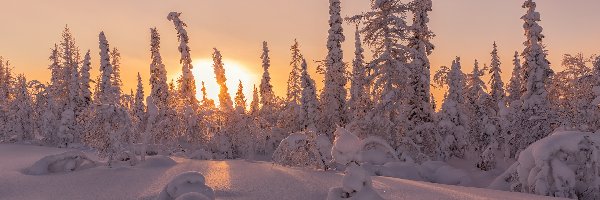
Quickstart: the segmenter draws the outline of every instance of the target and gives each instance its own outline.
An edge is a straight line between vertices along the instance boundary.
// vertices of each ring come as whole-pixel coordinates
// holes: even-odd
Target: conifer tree
[[[264,108],[272,109],[271,107],[273,106],[275,98],[275,95],[273,91],[273,87],[271,84],[271,79],[268,69],[269,71],[270,65],[270,61],[268,45],[266,41],[264,41],[263,44],[263,51],[261,55],[263,72],[262,78],[259,88],[260,86],[260,94],[261,100],[260,100],[263,107]]]
[[[85,55],[84,58],[81,69],[80,85],[81,91],[82,101],[83,99],[82,105],[84,106],[88,106],[90,105],[92,100],[92,96],[90,82],[91,58],[90,54],[90,50],[88,50]]]
[[[252,100],[250,106],[250,114],[252,115],[256,115],[258,113],[259,109],[259,93],[257,88],[256,85],[254,85],[253,90]]]
[[[215,48],[214,47],[213,60],[214,64],[213,65],[214,71],[218,85],[220,86],[219,101],[220,106],[221,110],[228,112],[233,111],[233,103],[229,94],[227,85],[226,84],[226,80],[224,64],[222,61],[222,56],[220,52]]]
[[[302,69],[301,76],[302,95],[301,100],[301,107],[300,122],[303,129],[312,129],[316,128],[318,111],[318,101],[316,95],[316,90],[315,83],[308,73],[306,60],[304,59],[302,60],[301,69]]]
[[[329,0],[329,12],[330,16],[327,46],[328,52],[326,59],[324,75],[324,87],[320,97],[321,102],[320,106],[321,110],[318,129],[321,134],[327,134],[332,140],[336,125],[343,126],[347,123],[346,102],[347,93],[346,88],[347,79],[346,75],[346,65],[343,61],[343,52],[341,48],[341,44],[345,39],[342,26],[343,19],[340,15],[341,9],[340,0]]]
[[[6,133],[10,136],[13,136],[18,141],[29,141],[34,139],[34,117],[35,113],[33,109],[33,101],[30,93],[28,90],[28,83],[25,78],[25,76],[21,74],[17,78],[16,84],[14,90],[14,98],[11,102],[8,111],[9,111],[6,125],[7,125]]]
[[[491,74],[491,78],[489,83],[490,85],[491,106],[495,109],[496,113],[498,110],[498,103],[502,102],[505,96],[504,85],[500,74],[502,73],[501,68],[501,63],[498,54],[497,46],[495,41],[493,45],[493,50],[491,53],[492,58],[490,67],[489,72]]]
[[[150,65],[150,83],[151,89],[150,96],[152,96],[153,102],[158,108],[159,110],[163,110],[167,107],[168,103],[169,95],[167,80],[167,72],[163,63],[162,58],[160,52],[160,35],[155,27],[150,29],[151,35],[151,49],[150,47],[151,57],[152,61]]]
[[[243,85],[240,79],[239,81],[238,88],[236,93],[235,102],[235,107],[237,112],[241,114],[244,114],[245,112],[246,104],[246,100],[245,96],[243,92]]]
[[[357,24],[355,34],[355,56],[353,62],[352,76],[351,81],[349,105],[350,110],[353,114],[349,117],[353,120],[359,120],[363,118],[366,114],[368,112],[370,99],[369,88],[369,83],[367,77],[367,69],[365,65],[364,56],[364,49],[363,49],[358,25]]]
[[[101,72],[98,84],[99,84],[98,95],[100,103],[107,104],[117,104],[119,99],[117,95],[116,91],[112,82],[113,78],[113,69],[109,54],[110,52],[109,45],[104,32],[99,33],[100,63],[100,72]]]
[[[192,105],[195,109],[199,101],[196,98],[196,90],[195,79],[193,75],[191,70],[193,69],[192,61],[190,53],[189,42],[189,38],[187,32],[185,28],[183,28],[187,26],[184,22],[179,19],[181,13],[171,12],[167,18],[169,21],[173,21],[175,28],[177,31],[178,39],[180,43],[179,50],[181,55],[180,62],[182,65],[182,76],[178,79],[179,89],[179,96],[183,101],[184,105]]]
[[[139,139],[141,138],[141,133],[145,131],[143,128],[145,128],[146,111],[144,103],[144,97],[145,99],[142,80],[140,73],[138,71],[137,80],[137,87],[132,107],[133,112],[133,117],[132,122],[136,124],[136,129],[134,138]]]
[[[516,50],[514,55],[513,62],[513,68],[510,80],[507,88],[508,96],[508,101],[509,105],[512,105],[512,102],[515,101],[519,100],[522,94],[522,90],[523,86],[522,81],[522,68],[520,63],[519,54]]]
[[[120,76],[121,66],[120,59],[121,61],[121,55],[118,50],[117,48],[113,48],[113,49],[110,53],[112,69],[111,82],[113,86],[113,93],[117,96],[115,97],[120,98],[123,94],[121,87],[123,86],[122,80]]]
[[[213,108],[215,107],[214,100],[208,98],[204,81],[202,81],[202,87],[201,89],[203,97],[202,99],[202,103],[203,107],[208,108]]]
[[[301,71],[300,67],[303,56],[300,52],[299,47],[297,40],[294,40],[294,44],[291,46],[292,58],[290,65],[293,67],[289,75],[287,83],[287,96],[286,100],[291,103],[298,104],[301,96],[301,86],[300,75]]]

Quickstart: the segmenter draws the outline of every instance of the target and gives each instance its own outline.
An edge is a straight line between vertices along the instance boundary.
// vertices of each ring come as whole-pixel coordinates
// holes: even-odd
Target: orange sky
[[[196,67],[197,82],[207,81],[215,75],[207,62],[214,46],[222,51],[227,71],[238,72],[227,78],[236,83],[235,77],[245,79],[246,94],[250,94],[252,84],[258,84],[261,75],[260,58],[262,41],[266,40],[270,44],[272,63],[271,71],[273,84],[278,95],[285,95],[285,85],[290,68],[289,64],[290,56],[289,47],[296,37],[300,43],[302,53],[310,60],[322,60],[326,54],[326,41],[328,25],[328,0],[263,0],[241,1],[224,0],[218,1],[199,0],[195,1],[175,0],[115,0],[93,1],[61,0],[0,0],[2,7],[0,14],[0,55],[10,59],[16,73],[25,73],[29,79],[49,81],[48,58],[52,45],[60,41],[60,35],[65,25],[69,25],[79,47],[84,52],[89,48],[92,52],[93,77],[98,74],[98,32],[105,31],[111,47],[118,47],[122,56],[122,76],[124,80],[124,90],[128,91],[135,86],[135,77],[138,71],[147,81],[150,61],[149,46],[149,27],[157,27],[162,37],[162,55],[170,77],[175,78],[181,69],[178,61],[177,40],[173,26],[165,17],[171,11],[183,12],[182,20],[187,23],[192,56],[197,63],[206,63]],[[489,63],[492,43],[497,41],[503,65],[503,78],[507,83],[512,66],[512,56],[515,50],[522,50],[523,34],[521,17],[525,11],[521,8],[522,0],[433,0],[434,10],[431,14],[431,29],[438,35],[433,41],[437,48],[430,57],[433,71],[443,65],[449,65],[454,56],[461,56],[465,72],[471,71],[474,58],[482,63]],[[582,52],[587,55],[598,53],[600,28],[595,22],[600,19],[600,13],[594,10],[600,6],[600,1],[594,0],[565,1],[561,0],[538,0],[538,10],[542,15],[542,23],[553,69],[559,70],[562,54]],[[343,0],[342,7],[344,16],[349,16],[369,9],[369,0]],[[353,26],[345,25],[347,41],[343,44],[346,62],[351,62],[354,49]],[[322,76],[312,74],[320,88]],[[435,95],[439,102],[442,92],[438,91]],[[229,84],[232,94],[237,86]],[[228,63],[240,69],[228,69]],[[313,71],[316,65],[312,63],[308,65]]]

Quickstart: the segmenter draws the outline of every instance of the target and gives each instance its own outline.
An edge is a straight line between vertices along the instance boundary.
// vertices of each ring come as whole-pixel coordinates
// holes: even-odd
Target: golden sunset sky
[[[262,41],[268,41],[271,52],[271,76],[276,93],[281,96],[285,95],[286,83],[289,71],[290,47],[296,37],[300,43],[302,52],[308,61],[321,60],[326,56],[326,42],[328,26],[328,1],[324,0],[133,0],[0,0],[0,55],[10,60],[16,73],[24,73],[29,80],[36,79],[45,82],[49,80],[48,59],[51,46],[60,42],[62,29],[68,24],[82,53],[90,49],[92,53],[92,77],[98,75],[98,32],[105,31],[111,47],[119,48],[122,56],[122,76],[124,80],[124,91],[128,91],[136,86],[136,74],[140,72],[148,88],[150,56],[150,27],[157,27],[161,35],[161,52],[170,78],[176,79],[181,70],[176,33],[172,23],[165,18],[170,11],[183,12],[181,18],[187,25],[195,68],[196,82],[207,81],[211,97],[216,98],[217,90],[211,65],[212,48],[216,47],[222,52],[225,62],[230,93],[234,93],[239,78],[244,82],[248,101],[253,83],[259,85],[262,72],[260,58]],[[443,65],[449,65],[455,56],[461,56],[464,72],[470,72],[474,58],[483,63],[490,63],[490,53],[494,40],[498,44],[504,72],[503,81],[508,82],[512,66],[512,56],[515,50],[522,51],[524,39],[521,16],[526,12],[521,7],[523,0],[433,0],[434,4],[430,26],[437,36],[432,42],[437,46],[430,58],[433,72]],[[554,71],[560,71],[560,62],[563,54],[583,52],[587,56],[599,52],[600,42],[600,11],[600,0],[538,0],[538,10],[541,14],[549,57]],[[370,0],[342,0],[342,15],[349,16],[369,10]],[[354,25],[345,24],[344,58],[346,62],[352,62],[354,49]],[[309,66],[320,89],[323,77],[314,73],[316,64],[310,61]],[[442,92],[438,88],[435,98],[441,102]]]

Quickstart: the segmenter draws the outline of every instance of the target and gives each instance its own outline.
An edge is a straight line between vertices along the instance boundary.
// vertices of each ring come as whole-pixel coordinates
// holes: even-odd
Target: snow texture
[[[158,200],[170,200],[183,199],[191,199],[194,197],[201,199],[198,194],[193,194],[182,196],[188,193],[198,193],[204,196],[203,199],[215,200],[215,194],[213,189],[205,185],[205,177],[199,172],[191,171],[182,173],[174,177],[164,188],[159,195]]]
[[[96,166],[96,162],[88,158],[83,152],[79,151],[72,151],[54,155],[50,155],[43,158],[34,163],[33,165],[25,170],[26,174],[37,175],[44,175],[53,173],[70,172],[90,168]]]

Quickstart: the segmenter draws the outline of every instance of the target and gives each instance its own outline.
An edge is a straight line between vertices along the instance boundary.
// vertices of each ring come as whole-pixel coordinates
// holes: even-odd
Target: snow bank
[[[586,132],[568,131],[556,131],[547,137],[534,143],[520,153],[517,162],[513,164],[510,168],[490,184],[489,188],[522,192],[550,196],[584,199],[600,199],[600,135]]]
[[[174,177],[164,188],[160,193],[157,200],[189,200],[193,199],[195,200],[202,199],[215,200],[215,194],[213,189],[205,185],[205,177],[201,173],[193,171],[182,173]]]
[[[54,155],[47,156],[41,159],[36,162],[30,167],[25,170],[26,173],[32,175],[41,175],[54,173],[67,172],[75,171],[90,168],[96,166],[95,162],[87,158],[87,157],[83,152],[79,151],[72,151]]]
[[[334,133],[336,137],[334,141],[333,147],[331,151],[332,156],[335,162],[342,165],[346,165],[353,161],[359,161],[359,153],[361,149],[361,141],[356,135],[345,129],[339,126]]]
[[[347,170],[345,175],[342,180],[342,187],[338,187],[330,188],[327,196],[327,200],[340,200],[345,199],[368,200],[378,200],[383,198],[377,194],[377,192],[373,189],[371,177],[368,172],[361,167],[362,166],[351,165]]]

